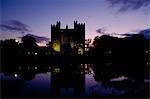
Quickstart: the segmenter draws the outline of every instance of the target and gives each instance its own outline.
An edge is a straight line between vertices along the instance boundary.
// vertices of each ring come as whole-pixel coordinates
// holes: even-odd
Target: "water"
[[[23,81],[19,75],[20,74],[14,74],[14,76],[7,76],[2,73],[0,73],[0,78],[2,82],[2,97],[4,94],[4,97],[53,97],[54,94],[53,94],[51,82],[51,72],[46,72],[48,73],[40,73],[36,74],[34,78],[31,80],[27,81]],[[123,76],[116,78],[112,78],[111,80],[112,86],[106,86],[100,82],[96,82],[93,76],[93,70],[91,73],[87,74],[85,74],[85,92],[79,95],[78,97],[93,97],[97,96],[101,97],[114,96],[122,96],[133,91],[136,92],[138,92],[137,85],[136,88],[132,85],[123,85],[124,81],[128,80],[128,78]],[[73,96],[75,91],[74,88],[70,88],[66,87],[68,88],[60,88],[60,94],[62,97],[67,96]],[[145,78],[145,83],[149,85],[150,84],[149,80],[146,80]],[[120,87],[120,83],[123,88],[119,89],[117,89],[116,85]],[[142,85],[141,84],[141,88],[140,91],[142,89]]]

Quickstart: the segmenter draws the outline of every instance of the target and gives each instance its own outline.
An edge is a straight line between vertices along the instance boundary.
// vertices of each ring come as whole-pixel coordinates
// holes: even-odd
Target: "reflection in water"
[[[17,97],[15,96],[22,97],[53,97],[53,93],[51,83],[51,72],[47,72],[47,73],[37,73],[33,79],[28,81],[24,81],[21,79],[19,74],[15,73],[14,76],[6,76],[2,73],[0,73],[0,78],[2,82],[2,90],[3,94],[1,95],[4,95],[8,97]],[[85,71],[85,94],[84,92],[81,96],[80,94],[79,97],[89,97],[98,96],[102,97],[109,96],[121,96],[131,92],[137,92],[139,91],[133,88],[132,89],[134,83],[129,82],[127,77],[121,76],[123,77],[115,78],[111,79],[111,82],[112,86],[104,86],[104,84],[100,82],[96,82],[94,78],[93,77],[94,74],[91,68],[90,69],[90,73],[89,71]],[[60,88],[60,96],[64,97],[67,96],[74,96],[75,89],[71,87],[64,87]],[[145,80],[145,84],[149,84],[149,80]],[[117,89],[118,85],[122,87],[122,89]],[[136,85],[135,87],[137,87]]]
[[[48,96],[50,93],[51,81],[50,83],[51,79],[50,81],[51,75],[50,73],[40,73],[38,74],[34,77],[35,78],[29,81],[24,82],[26,83],[26,87],[24,87],[22,94],[25,96],[30,96],[32,92],[32,96],[33,94],[37,96],[37,95],[40,96]]]

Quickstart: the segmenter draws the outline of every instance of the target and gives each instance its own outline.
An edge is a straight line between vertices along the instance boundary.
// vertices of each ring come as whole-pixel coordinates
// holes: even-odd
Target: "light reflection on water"
[[[26,96],[27,95],[31,93],[39,94],[43,95],[47,95],[50,94],[51,80],[50,81],[51,75],[48,73],[38,73],[40,74],[36,74],[36,75],[32,80],[24,82],[26,83],[26,87],[24,88],[22,93]]]
[[[36,75],[33,79],[29,81],[25,81],[25,87],[24,85],[21,91],[22,96],[27,96],[31,94],[44,95],[42,96],[47,95],[51,95],[51,73],[49,72],[47,73],[42,73],[36,74]],[[104,87],[99,84],[101,83],[96,82],[94,79],[92,74],[86,74],[85,77],[85,95],[88,96],[94,93],[96,93],[100,95],[101,96],[103,96],[112,94],[113,91],[117,92],[119,95],[120,93],[121,95],[122,91],[118,91],[118,93],[114,88],[104,88]],[[15,77],[12,77],[4,76],[4,74],[1,74],[1,79],[6,80],[22,80],[18,77],[19,78]],[[61,90],[61,94],[64,95],[65,95],[65,91],[67,93],[69,93],[62,88]],[[73,89],[69,88],[71,89],[68,89],[70,94],[72,94],[73,90]]]
[[[51,96],[52,92],[51,91],[51,72],[46,72],[48,73],[40,73],[36,74],[36,75],[33,79],[29,81],[24,81],[25,85],[23,85],[21,90],[20,91],[22,92],[20,92],[22,96],[30,96],[31,94],[34,95],[47,96]],[[123,95],[128,88],[122,90],[118,90],[112,87],[104,87],[100,82],[96,82],[93,76],[93,74],[85,74],[85,94],[83,95],[88,96],[89,96],[93,94],[98,94],[100,96],[105,96],[114,94],[117,95]],[[14,80],[21,80],[21,78],[19,76],[15,77],[11,76],[11,77],[6,76],[2,73],[0,73],[0,79],[3,80],[7,81]],[[64,95],[70,93],[68,94],[72,94],[74,90],[73,88],[68,89],[68,90],[67,92],[65,88],[62,88],[61,90],[61,94]],[[118,78],[118,81],[121,81],[121,79],[126,79],[128,78],[123,76],[121,77],[112,79],[112,81],[117,81]],[[144,81],[149,83],[149,80],[146,80]],[[16,89],[17,91],[17,86]],[[13,87],[13,84],[12,85]]]

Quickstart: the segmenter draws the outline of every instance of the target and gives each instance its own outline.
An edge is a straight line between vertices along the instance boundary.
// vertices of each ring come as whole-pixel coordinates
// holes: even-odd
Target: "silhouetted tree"
[[[94,61],[94,65],[95,67],[93,68],[95,72],[97,80],[109,80],[113,77],[116,77],[121,75],[125,75],[129,77],[131,77],[137,80],[141,80],[144,79],[144,69],[145,63],[144,59],[145,55],[144,56],[145,44],[145,40],[143,35],[137,34],[131,37],[127,37],[123,38],[112,37],[105,35],[98,37],[95,38],[93,43],[94,47],[94,57],[95,55]]]
[[[33,49],[38,47],[38,44],[37,46],[36,41],[33,37],[29,36],[24,36],[23,38],[22,36],[22,41],[21,46],[26,49]]]
[[[8,39],[10,40],[1,41],[1,45],[0,43],[1,49],[1,62],[2,70],[1,68],[2,72],[8,72],[10,73],[17,68],[14,67],[16,67],[15,64],[17,63],[19,48],[19,46],[18,41],[17,43],[15,39]]]

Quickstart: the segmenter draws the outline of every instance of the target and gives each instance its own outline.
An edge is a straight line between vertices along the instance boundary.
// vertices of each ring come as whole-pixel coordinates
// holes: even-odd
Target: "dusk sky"
[[[115,7],[111,7],[111,2],[107,2],[111,0],[0,0],[1,2],[1,10],[0,14],[1,20],[1,24],[4,22],[11,20],[16,20],[23,23],[27,25],[31,31],[27,31],[26,33],[34,34],[34,35],[47,37],[50,38],[51,24],[56,24],[57,21],[61,21],[61,27],[65,29],[65,25],[69,25],[69,28],[73,28],[73,21],[76,20],[81,23],[85,23],[86,27],[86,38],[93,38],[97,35],[100,35],[95,31],[100,28],[105,28],[107,33],[125,33],[137,30],[140,30],[149,28],[150,24],[149,16],[148,7],[142,7],[139,9],[134,10],[122,11],[118,12],[119,6]],[[2,29],[1,34],[1,39],[12,37],[17,37],[22,35],[22,34],[16,31],[3,31]]]

